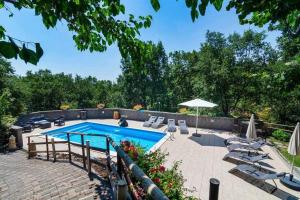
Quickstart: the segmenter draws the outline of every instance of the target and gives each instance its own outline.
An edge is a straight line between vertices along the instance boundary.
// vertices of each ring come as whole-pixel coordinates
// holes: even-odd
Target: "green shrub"
[[[193,191],[186,188],[184,186],[185,179],[184,179],[179,167],[180,162],[174,162],[173,166],[166,168],[164,164],[168,155],[168,154],[157,149],[155,152],[151,152],[147,154],[144,149],[141,145],[132,143],[128,141],[124,141],[120,144],[123,149],[137,164],[152,180],[164,193],[167,196],[171,199],[182,200],[196,200],[197,198],[191,196],[187,196],[186,192],[192,193]],[[150,199],[146,194],[141,188],[142,188],[139,182],[132,177],[133,183],[134,181],[134,186],[138,192],[138,195],[144,199]]]
[[[272,136],[276,139],[284,142],[288,142],[290,138],[290,135],[284,131],[280,129],[277,130],[272,133]]]

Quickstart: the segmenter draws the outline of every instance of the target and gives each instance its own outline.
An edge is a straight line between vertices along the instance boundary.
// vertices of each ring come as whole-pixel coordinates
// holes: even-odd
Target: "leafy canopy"
[[[11,0],[0,0],[0,9],[4,8],[5,4],[9,3],[19,10],[26,8],[35,10],[35,14],[41,16],[44,24],[48,29],[55,27],[58,21],[65,22],[69,30],[74,33],[73,38],[78,49],[82,51],[84,50],[104,52],[110,44],[111,45],[116,42],[123,57],[129,53],[134,58],[140,55],[144,47],[143,43],[137,38],[140,33],[139,30],[142,28],[148,28],[151,24],[151,16],[140,16],[136,18],[131,14],[125,16],[125,6],[119,2],[121,0],[82,0],[60,1],[47,1],[21,0],[17,1]],[[18,56],[27,63],[37,64],[37,63],[43,54],[43,51],[39,43],[35,43],[35,51],[27,47],[28,43],[13,38],[5,34],[5,30],[1,25],[0,28],[0,50],[0,54],[9,59]],[[17,46],[16,41],[22,44]]]
[[[149,46],[142,42],[138,38],[140,29],[151,27],[152,16],[135,16],[127,13],[124,5],[118,0],[63,0],[59,1],[51,0],[46,1],[28,0],[0,0],[0,10],[4,8],[9,4],[20,10],[25,8],[34,10],[36,15],[41,16],[44,24],[47,28],[53,28],[58,21],[66,22],[68,29],[74,33],[73,38],[78,49],[82,51],[85,50],[104,52],[112,43],[117,43],[121,54],[124,58],[130,54],[134,62],[140,62],[141,56]],[[226,10],[235,9],[241,24],[248,23],[260,26],[270,23],[272,25],[284,24],[290,32],[296,35],[300,35],[300,1],[296,0],[271,0],[265,1],[249,0],[245,1],[235,0],[229,0],[226,7]],[[36,65],[43,54],[43,51],[39,43],[24,42],[7,35],[4,28],[0,24],[0,55],[9,59],[18,57],[26,62]],[[191,10],[191,17],[193,21],[201,15],[205,15],[206,9],[210,3],[219,11],[224,4],[224,0],[185,0],[186,6]],[[160,0],[150,0],[151,4],[156,12],[160,9]],[[35,46],[32,50],[28,46],[32,44]]]

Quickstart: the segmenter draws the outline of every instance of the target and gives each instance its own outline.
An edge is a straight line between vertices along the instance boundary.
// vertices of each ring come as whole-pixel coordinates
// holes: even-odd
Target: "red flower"
[[[156,173],[157,171],[157,169],[155,168],[151,168],[150,171],[150,173]]]
[[[129,151],[134,152],[136,151],[135,147],[132,145],[129,147]]]
[[[136,159],[138,158],[138,153],[135,151],[133,154],[133,158]]]
[[[165,171],[165,167],[161,165],[159,168],[160,173],[161,172],[164,172]]]
[[[158,184],[162,181],[158,178],[154,178],[153,181],[154,182]]]

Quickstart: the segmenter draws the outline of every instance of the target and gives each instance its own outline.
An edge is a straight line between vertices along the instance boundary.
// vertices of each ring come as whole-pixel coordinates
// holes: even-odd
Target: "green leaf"
[[[223,1],[224,0],[211,0],[212,4],[213,4],[217,11],[220,11],[222,7]]]
[[[191,9],[191,15],[193,23],[197,17],[198,19],[199,14],[197,10],[194,8]]]
[[[5,33],[4,35],[5,30],[0,24],[0,38],[5,38]]]
[[[157,11],[160,9],[160,5],[159,0],[151,0],[151,3],[154,10]]]
[[[19,48],[11,37],[9,37],[9,39],[16,53],[15,58],[16,59],[17,59],[17,55],[19,52]]]
[[[36,48],[36,55],[38,60],[42,57],[43,53],[43,49],[41,47],[39,43],[37,43],[35,44]]]
[[[17,53],[12,43],[11,42],[1,41],[0,42],[0,54],[4,56],[5,58],[10,59],[17,56]]]
[[[186,5],[189,9],[192,5],[193,3],[193,0],[185,0]]]
[[[204,16],[206,11],[206,10],[209,0],[202,0],[201,3],[198,8],[201,15]]]
[[[25,44],[23,44],[23,47],[19,54],[20,58],[24,60],[26,64],[28,62],[35,65],[37,64],[38,60],[36,53],[30,49],[26,48]]]
[[[0,0],[0,9],[4,7],[4,0]]]

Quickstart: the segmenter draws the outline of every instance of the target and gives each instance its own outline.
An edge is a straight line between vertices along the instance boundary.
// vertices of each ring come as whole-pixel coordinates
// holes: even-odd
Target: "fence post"
[[[110,153],[110,148],[109,139],[110,138],[106,137],[106,152],[108,156]]]
[[[81,140],[82,152],[83,166],[86,170],[86,160],[85,156],[84,141],[84,136],[85,135],[81,134]]]
[[[69,156],[68,154],[69,160],[69,162],[72,162],[71,153],[70,139],[70,135],[68,132],[67,134],[68,148],[68,152]]]
[[[28,137],[28,159],[30,159],[30,137]]]
[[[122,161],[120,156],[117,152],[117,173],[118,173],[121,178],[122,176]]]
[[[54,138],[51,139],[52,146],[53,160],[53,162],[56,162],[56,156],[55,145]]]
[[[46,135],[46,145],[47,157],[47,161],[49,161],[49,152],[48,139],[48,135]]]
[[[118,180],[117,185],[117,200],[126,200],[127,198],[127,194],[128,188],[125,180]]]
[[[86,145],[87,155],[88,171],[88,174],[90,177],[91,173],[91,167],[90,152],[90,141],[86,141]]]
[[[215,179],[216,178],[211,178],[210,181],[210,187],[209,196],[209,200],[218,200],[219,188],[220,183],[219,180]]]

